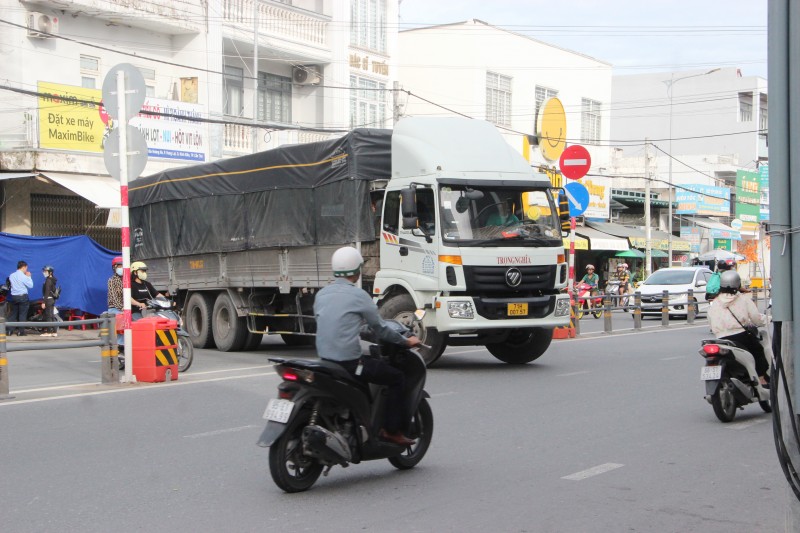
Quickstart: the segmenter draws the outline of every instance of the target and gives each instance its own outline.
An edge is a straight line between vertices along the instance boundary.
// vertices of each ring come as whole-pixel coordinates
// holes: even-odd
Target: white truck
[[[566,290],[568,269],[560,227],[568,212],[558,215],[549,178],[534,171],[488,122],[460,118],[411,118],[399,120],[394,130],[357,129],[337,140],[285,147],[246,156],[172,170],[130,183],[132,255],[148,263],[150,280],[176,294],[184,310],[186,327],[196,347],[231,351],[258,347],[264,334],[280,334],[288,345],[313,343],[314,330],[313,301],[315,292],[332,281],[331,254],[343,244],[358,247],[365,259],[361,284],[375,299],[382,316],[409,323],[416,308],[428,310],[415,332],[430,349],[423,350],[427,364],[433,363],[448,345],[484,345],[499,360],[520,365],[542,356],[551,342],[553,328],[570,324],[570,301]]]

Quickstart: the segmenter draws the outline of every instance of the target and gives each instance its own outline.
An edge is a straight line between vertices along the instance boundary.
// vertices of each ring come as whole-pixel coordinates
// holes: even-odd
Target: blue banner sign
[[[699,184],[690,184],[676,190],[676,200],[678,204],[676,214],[685,214],[719,216],[730,216],[730,198],[731,194],[729,188],[723,187]]]

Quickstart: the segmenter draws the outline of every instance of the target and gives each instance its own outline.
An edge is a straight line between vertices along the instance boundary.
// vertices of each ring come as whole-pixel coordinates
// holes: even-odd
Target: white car
[[[688,290],[693,290],[692,302],[695,306],[695,315],[706,312],[710,303],[706,300],[705,288],[708,281],[713,273],[708,267],[700,266],[696,267],[671,267],[658,270],[650,275],[637,289],[641,294],[642,315],[662,314],[662,295],[665,290],[669,292],[669,315],[688,315]]]

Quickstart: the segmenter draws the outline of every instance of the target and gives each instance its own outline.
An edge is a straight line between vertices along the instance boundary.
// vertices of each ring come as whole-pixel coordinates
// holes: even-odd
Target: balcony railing
[[[259,35],[282,37],[296,42],[323,47],[327,45],[327,28],[329,17],[284,5],[278,5],[258,0],[224,0],[223,10],[225,21],[243,30],[253,30],[254,2],[256,2]]]
[[[259,128],[258,143],[254,151],[252,147],[252,128],[246,125],[236,124],[226,124],[224,131],[224,152],[228,154],[243,154],[272,149],[287,144],[300,144],[323,141],[333,138],[332,134],[295,130],[283,130],[270,132],[268,136],[263,136],[263,130]]]

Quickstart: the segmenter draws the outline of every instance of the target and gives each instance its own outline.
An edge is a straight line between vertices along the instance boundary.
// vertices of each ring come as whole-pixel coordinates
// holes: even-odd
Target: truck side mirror
[[[402,225],[403,229],[413,229],[418,227],[418,218],[416,202],[416,191],[411,187],[400,190],[401,197],[402,219]]]

